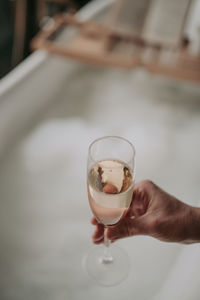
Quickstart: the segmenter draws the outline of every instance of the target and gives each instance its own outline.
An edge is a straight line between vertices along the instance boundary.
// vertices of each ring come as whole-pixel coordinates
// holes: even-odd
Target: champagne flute
[[[135,148],[129,141],[121,137],[115,136],[105,136],[93,141],[89,147],[87,169],[87,183],[89,204],[94,215],[98,222],[104,225],[105,229],[109,226],[117,224],[126,214],[131,203],[132,199],[135,170],[135,165],[134,161],[135,155]],[[99,284],[105,286],[112,286],[118,284],[127,277],[130,267],[128,256],[124,250],[112,243],[104,236],[104,245],[94,247],[88,254],[85,259],[85,267],[90,277],[91,277]]]

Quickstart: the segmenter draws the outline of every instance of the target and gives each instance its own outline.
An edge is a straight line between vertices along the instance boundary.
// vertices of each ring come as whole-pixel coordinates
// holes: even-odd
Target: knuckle
[[[153,233],[157,233],[159,231],[160,227],[161,224],[160,219],[154,219],[154,221],[153,219],[149,225],[149,231]]]
[[[120,230],[119,234],[120,238],[124,237],[128,237],[133,235],[132,231],[132,227],[130,223],[129,224],[128,220],[124,220],[124,221],[121,227],[120,226]]]
[[[132,227],[130,226],[128,226],[126,227],[125,236],[130,237],[130,236],[134,235],[134,232]]]
[[[152,181],[148,179],[147,179],[143,181],[144,186],[149,187],[153,187],[154,185],[153,181]]]

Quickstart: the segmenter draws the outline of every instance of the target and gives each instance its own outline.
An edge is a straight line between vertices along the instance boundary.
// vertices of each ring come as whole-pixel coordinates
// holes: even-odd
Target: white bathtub
[[[0,277],[0,299],[13,300],[65,300],[94,299],[181,300],[200,300],[200,244],[187,246],[163,243],[148,237],[136,237],[122,240],[118,242],[129,254],[131,262],[131,271],[128,279],[118,286],[110,288],[99,287],[87,276],[82,267],[82,258],[92,245],[91,240],[92,227],[89,222],[90,214],[86,191],[86,158],[88,145],[95,137],[112,134],[121,135],[129,139],[135,144],[137,168],[136,180],[150,178],[169,192],[188,203],[197,205],[200,198],[200,156],[200,90],[199,86],[179,81],[169,80],[151,75],[142,70],[128,71],[93,67],[38,51],[32,55],[1,82],[0,93],[0,223],[0,252],[1,256]],[[106,7],[110,2],[99,0],[85,7],[80,14],[83,19],[91,18]]]

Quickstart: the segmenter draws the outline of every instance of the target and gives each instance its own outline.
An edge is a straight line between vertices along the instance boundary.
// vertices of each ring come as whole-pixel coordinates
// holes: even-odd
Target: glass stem
[[[109,263],[113,262],[113,258],[111,254],[110,248],[110,244],[111,242],[104,234],[104,247],[103,260],[102,258],[103,263]]]

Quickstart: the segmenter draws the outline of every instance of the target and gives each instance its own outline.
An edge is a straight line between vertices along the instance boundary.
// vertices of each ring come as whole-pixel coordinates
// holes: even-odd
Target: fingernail
[[[94,241],[98,241],[102,239],[104,237],[102,236],[98,238],[93,238]]]

